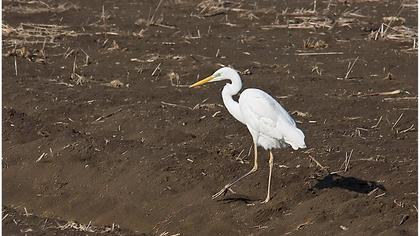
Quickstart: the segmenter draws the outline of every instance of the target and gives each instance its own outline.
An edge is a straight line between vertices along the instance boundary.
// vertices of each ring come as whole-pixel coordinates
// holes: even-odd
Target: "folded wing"
[[[242,115],[247,125],[259,133],[285,142],[291,145],[295,149],[305,147],[304,139],[304,135],[300,129],[296,128],[296,124],[292,117],[288,113],[276,100],[262,90],[256,89],[246,89],[241,95],[239,99],[239,104]]]

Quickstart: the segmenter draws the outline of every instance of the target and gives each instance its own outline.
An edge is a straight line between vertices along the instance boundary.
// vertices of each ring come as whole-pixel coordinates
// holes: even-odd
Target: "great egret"
[[[223,67],[210,76],[191,85],[190,88],[198,86],[209,82],[213,82],[230,79],[231,83],[226,83],[222,91],[222,96],[225,107],[234,118],[246,125],[253,138],[255,158],[254,159],[254,165],[252,169],[244,175],[232,182],[226,185],[217,193],[211,197],[214,199],[227,192],[234,184],[256,171],[258,167],[257,161],[258,157],[257,151],[257,147],[260,146],[269,151],[269,170],[267,194],[266,199],[261,203],[267,203],[270,199],[270,189],[273,164],[273,155],[271,150],[275,148],[283,148],[289,145],[295,150],[302,148],[306,148],[303,132],[297,128],[295,122],[281,105],[267,93],[261,90],[252,88],[247,89],[242,92],[239,98],[239,102],[234,101],[232,96],[237,94],[241,90],[242,84],[240,76],[234,69],[227,67]]]

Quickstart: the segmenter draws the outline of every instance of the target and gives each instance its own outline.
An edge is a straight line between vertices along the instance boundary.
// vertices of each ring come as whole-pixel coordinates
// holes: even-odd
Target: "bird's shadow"
[[[228,197],[224,197],[224,198],[217,201],[227,203],[240,202],[246,204],[250,204],[258,200],[259,199],[253,199],[247,196],[238,194],[233,194]]]
[[[381,191],[386,191],[385,187],[381,184],[374,181],[370,181],[359,179],[360,178],[342,176],[337,174],[329,174],[321,179],[317,179],[317,183],[310,189],[315,189],[338,188],[345,189],[350,191],[364,194],[368,194],[377,188],[383,190]],[[225,204],[237,202],[246,204],[250,204],[257,201],[259,201],[262,199],[254,199],[244,195],[238,194],[233,194],[228,197],[225,197],[216,201],[227,203]]]
[[[323,178],[316,181],[319,181],[312,187],[315,189],[336,188],[340,188],[359,193],[367,194],[377,188],[386,191],[385,187],[381,184],[374,181],[368,181],[353,177],[347,177],[336,174],[329,174]]]

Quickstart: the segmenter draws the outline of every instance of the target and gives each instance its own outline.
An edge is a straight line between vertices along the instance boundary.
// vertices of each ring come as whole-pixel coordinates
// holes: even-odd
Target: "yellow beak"
[[[213,78],[214,80],[214,76],[210,76],[197,82],[189,86],[190,88],[202,85],[212,80]]]

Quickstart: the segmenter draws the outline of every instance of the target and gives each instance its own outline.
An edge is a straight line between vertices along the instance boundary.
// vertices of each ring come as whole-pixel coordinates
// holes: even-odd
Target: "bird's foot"
[[[222,195],[222,194],[225,195],[226,195],[227,191],[229,191],[233,193],[236,193],[227,185],[218,192],[213,195],[212,198],[213,199],[214,199]]]
[[[223,194],[224,196],[226,194],[227,190],[228,189],[224,188],[222,189],[218,192],[213,195],[212,198],[213,199],[215,199]]]
[[[270,198],[268,196],[265,200],[260,202],[261,204],[265,204],[269,202]]]

